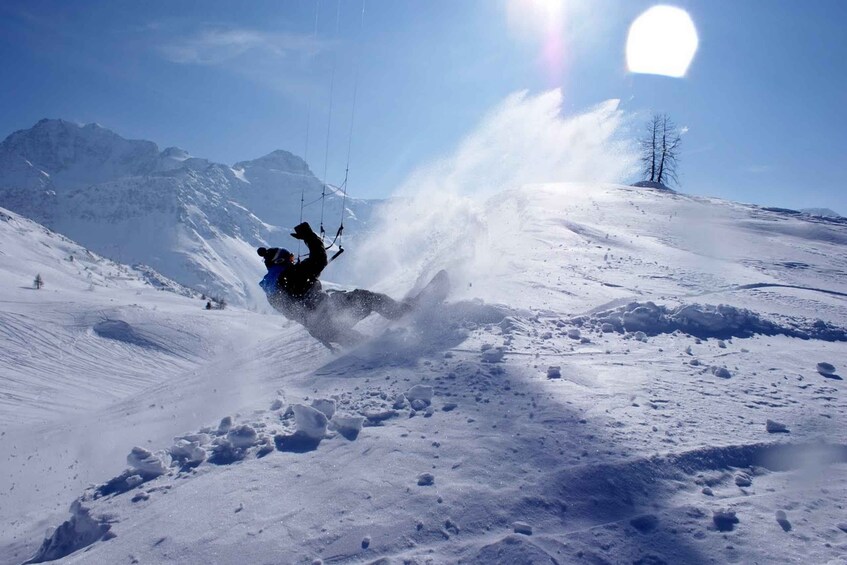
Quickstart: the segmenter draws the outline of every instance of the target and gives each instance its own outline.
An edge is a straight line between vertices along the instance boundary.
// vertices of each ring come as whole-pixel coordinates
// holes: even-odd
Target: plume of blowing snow
[[[486,203],[497,199],[500,193],[527,185],[557,182],[603,183],[619,181],[633,172],[638,160],[630,143],[619,136],[626,120],[617,100],[609,100],[579,115],[567,117],[561,115],[562,95],[560,90],[554,90],[532,97],[525,91],[511,95],[482,121],[476,129],[461,142],[453,155],[442,158],[415,171],[377,213],[373,231],[361,244],[354,269],[357,280],[389,292],[404,292],[417,280],[421,282],[442,268],[447,268],[455,283],[476,279],[497,263],[486,242],[521,236],[513,231],[505,232],[501,221],[492,221],[485,212]]]

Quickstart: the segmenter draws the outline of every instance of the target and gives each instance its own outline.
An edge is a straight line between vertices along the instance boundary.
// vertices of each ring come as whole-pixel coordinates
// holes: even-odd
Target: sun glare
[[[532,38],[552,32],[561,32],[561,26],[564,13],[565,3],[561,0],[509,0],[506,6],[507,10],[507,21],[512,32],[522,38]]]
[[[685,10],[676,7],[660,5],[652,7],[638,17],[630,27],[626,48],[627,64],[630,72],[637,73],[662,75],[679,78],[684,77],[698,48],[697,31],[691,18]]]
[[[567,57],[573,37],[568,31],[568,22],[577,6],[578,0],[508,0],[506,7],[507,24],[512,37],[530,45],[537,45],[539,49],[537,63],[551,86],[561,84],[566,74]]]

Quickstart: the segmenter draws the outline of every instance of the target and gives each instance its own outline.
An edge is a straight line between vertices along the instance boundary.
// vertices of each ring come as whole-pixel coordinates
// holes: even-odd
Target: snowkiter
[[[412,309],[410,304],[396,301],[386,295],[360,289],[349,291],[323,291],[319,276],[328,263],[326,251],[320,238],[306,221],[293,228],[292,237],[304,241],[310,254],[304,260],[295,262],[294,255],[285,248],[257,248],[257,254],[263,258],[268,272],[259,284],[266,293],[269,303],[286,317],[303,325],[309,333],[327,347],[332,348],[331,343],[349,345],[360,341],[362,336],[351,327],[375,311],[387,319],[397,319]]]

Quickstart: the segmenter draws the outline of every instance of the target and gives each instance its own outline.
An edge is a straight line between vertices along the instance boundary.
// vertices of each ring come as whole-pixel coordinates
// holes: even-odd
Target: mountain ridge
[[[71,238],[92,249],[121,262],[147,264],[167,276],[201,292],[225,296],[231,303],[258,306],[265,302],[252,288],[261,273],[261,263],[255,260],[254,247],[270,244],[274,233],[286,231],[300,221],[300,202],[323,202],[326,218],[342,218],[342,197],[333,190],[327,191],[302,158],[280,148],[256,159],[226,165],[195,156],[177,146],[161,149],[152,141],[127,139],[97,124],[82,125],[60,119],[42,119],[31,128],[14,132],[0,142],[0,204]],[[371,211],[371,201],[349,198],[343,201],[346,233],[352,235],[364,228]],[[305,211],[309,220],[317,207]]]

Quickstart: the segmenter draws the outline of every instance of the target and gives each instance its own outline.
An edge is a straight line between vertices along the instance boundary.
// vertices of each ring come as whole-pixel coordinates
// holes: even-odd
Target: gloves
[[[309,235],[314,233],[308,222],[304,222],[294,227],[294,233],[291,234],[292,237],[296,239],[303,240]]]

